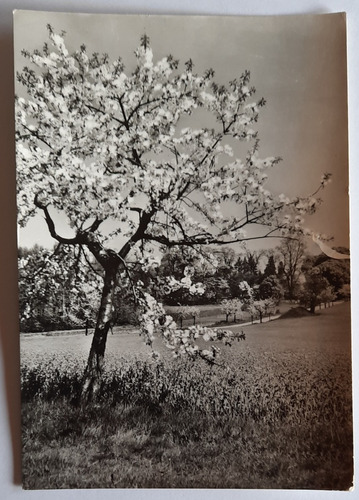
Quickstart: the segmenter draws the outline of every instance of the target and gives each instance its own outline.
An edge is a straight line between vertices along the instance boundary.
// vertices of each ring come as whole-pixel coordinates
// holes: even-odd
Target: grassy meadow
[[[160,360],[154,360],[134,329],[117,329],[108,339],[106,373],[101,387],[99,400],[83,409],[74,404],[79,393],[82,373],[91,341],[83,332],[69,335],[26,335],[21,338],[23,449],[23,486],[27,488],[247,488],[348,489],[353,479],[352,446],[350,304],[341,304],[310,317],[283,319],[268,323],[245,326],[246,340],[222,348],[223,366],[209,366],[200,361],[176,360],[160,345],[154,346],[162,355]]]

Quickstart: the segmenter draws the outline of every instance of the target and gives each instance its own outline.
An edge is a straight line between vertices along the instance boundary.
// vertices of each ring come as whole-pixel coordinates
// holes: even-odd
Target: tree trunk
[[[314,314],[315,313],[316,299],[314,298],[312,298],[310,302],[310,312]]]
[[[116,280],[117,268],[110,268],[105,270],[104,284],[101,301],[92,343],[83,379],[81,395],[81,401],[83,404],[93,399],[96,395],[99,389],[104,366],[104,358],[107,336],[110,328],[113,311],[113,297],[116,284]]]

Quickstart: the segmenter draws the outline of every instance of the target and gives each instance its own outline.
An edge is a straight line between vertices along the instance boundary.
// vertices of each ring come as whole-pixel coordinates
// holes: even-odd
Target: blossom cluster
[[[182,289],[188,290],[190,294],[195,295],[202,295],[204,292],[204,287],[203,283],[198,282],[193,284],[192,279],[191,271],[187,266],[185,269],[184,276],[181,280],[177,280],[174,276],[167,277],[165,285],[163,286],[163,290],[164,294],[169,294],[177,290]]]
[[[219,346],[212,345],[207,349],[201,348],[198,343],[201,338],[205,342],[221,342],[225,345],[230,345],[235,339],[239,340],[242,337],[237,333],[222,329],[214,328],[209,328],[199,325],[193,325],[183,329],[178,327],[176,323],[171,316],[166,314],[162,304],[158,302],[148,293],[142,292],[140,301],[143,311],[141,318],[141,332],[144,337],[147,344],[152,346],[157,333],[161,336],[166,346],[173,352],[173,356],[176,357],[183,355],[193,358],[201,358],[210,363],[214,363],[220,352]]]

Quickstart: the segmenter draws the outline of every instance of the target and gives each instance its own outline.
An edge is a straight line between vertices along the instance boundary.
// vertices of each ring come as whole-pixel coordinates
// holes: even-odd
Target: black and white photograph
[[[29,490],[116,488],[332,490],[347,491],[353,487],[353,437],[348,145],[347,22],[345,13],[253,17],[225,16],[85,14],[19,10],[14,12],[15,121],[21,399],[22,488]]]

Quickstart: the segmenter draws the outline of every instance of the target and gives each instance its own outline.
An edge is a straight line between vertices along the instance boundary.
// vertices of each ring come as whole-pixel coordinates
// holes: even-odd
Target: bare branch
[[[59,243],[64,244],[74,245],[79,244],[82,242],[78,234],[75,238],[65,238],[60,236],[56,231],[55,225],[48,210],[47,206],[43,205],[39,200],[36,194],[34,201],[35,206],[43,211],[48,228],[51,236],[59,242]]]
[[[249,241],[269,238],[286,239],[294,239],[288,236],[282,235],[278,235],[272,236],[272,234],[282,228],[279,227],[275,227],[263,235],[254,237],[236,238],[228,240],[223,240],[216,237],[202,237],[198,238],[197,235],[193,236],[189,236],[185,239],[179,240],[171,240],[165,236],[161,235],[154,235],[144,234],[143,237],[144,240],[153,241],[157,242],[168,247],[181,246],[190,246],[190,247],[198,245],[228,245],[236,243],[241,243]]]

